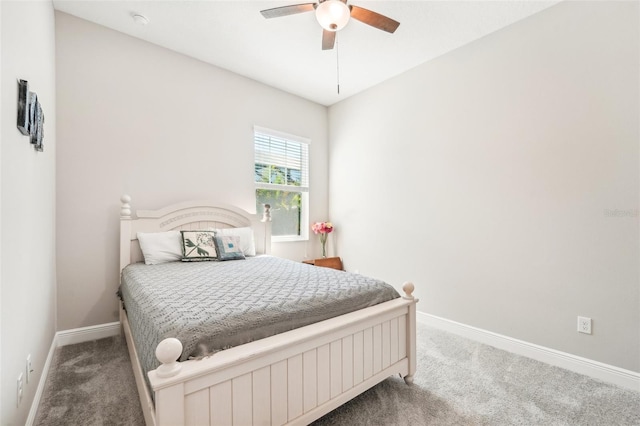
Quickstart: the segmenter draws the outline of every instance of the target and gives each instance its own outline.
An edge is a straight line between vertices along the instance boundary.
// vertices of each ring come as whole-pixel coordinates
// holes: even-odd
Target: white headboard
[[[239,208],[206,201],[192,201],[172,205],[156,210],[137,210],[134,218],[130,207],[131,197],[124,194],[121,198],[120,229],[120,271],[129,264],[143,260],[137,237],[137,232],[162,232],[172,230],[190,230],[195,229],[249,227],[253,228],[257,254],[271,254],[271,222],[268,216],[263,220],[255,214],[251,214]]]

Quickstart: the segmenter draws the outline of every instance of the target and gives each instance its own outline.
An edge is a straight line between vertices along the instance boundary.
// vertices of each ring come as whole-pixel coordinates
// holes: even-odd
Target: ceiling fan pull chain
[[[340,78],[339,59],[339,44],[338,39],[336,33],[336,56],[337,76],[337,93],[339,96],[340,92]]]

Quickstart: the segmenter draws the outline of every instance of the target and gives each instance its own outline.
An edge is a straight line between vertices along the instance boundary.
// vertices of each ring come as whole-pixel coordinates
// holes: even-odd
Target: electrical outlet
[[[22,399],[23,393],[23,375],[22,373],[18,376],[17,383],[17,401],[16,406],[19,406]]]
[[[25,374],[26,381],[25,379],[27,385],[30,381],[30,378],[31,374],[33,371],[31,357],[31,355],[29,354],[26,359],[26,376]]]
[[[587,334],[591,334],[592,333],[591,329],[592,325],[591,318],[578,316],[577,321],[577,331],[583,333]]]

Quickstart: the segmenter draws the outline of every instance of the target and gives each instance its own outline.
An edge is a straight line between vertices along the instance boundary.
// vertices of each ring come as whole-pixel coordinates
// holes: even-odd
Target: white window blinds
[[[307,192],[309,187],[308,176],[308,141],[303,138],[284,134],[266,129],[255,127],[254,132],[255,164],[255,177],[256,187],[265,189],[278,188],[292,190]]]

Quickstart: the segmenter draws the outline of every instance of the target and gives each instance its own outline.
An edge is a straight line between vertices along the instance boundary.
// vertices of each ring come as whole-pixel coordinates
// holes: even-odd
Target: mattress
[[[160,366],[154,354],[157,343],[168,337],[178,338],[184,346],[180,361],[209,355],[226,348],[239,345],[378,304],[399,297],[395,289],[382,281],[351,273],[313,266],[270,256],[260,256],[240,260],[221,262],[172,262],[158,265],[130,264],[123,270],[120,290],[143,371],[150,371]]]

